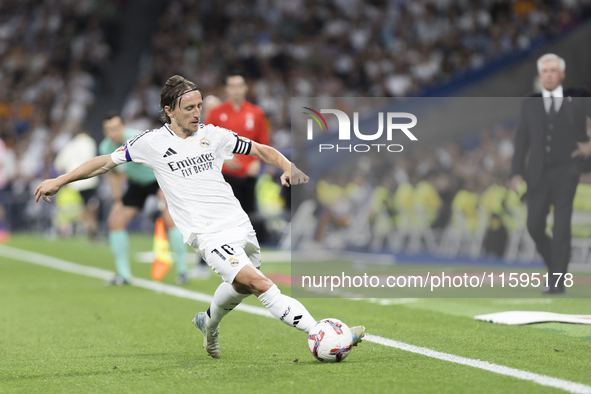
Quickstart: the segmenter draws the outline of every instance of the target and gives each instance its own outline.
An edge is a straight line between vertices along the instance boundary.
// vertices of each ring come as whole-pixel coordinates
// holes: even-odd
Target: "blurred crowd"
[[[591,14],[591,0],[422,0],[418,1],[396,0],[292,0],[238,0],[234,1],[170,0],[155,25],[150,51],[142,56],[138,69],[138,82],[127,98],[121,112],[128,127],[142,130],[158,125],[159,94],[164,81],[173,74],[180,74],[196,82],[206,95],[215,95],[224,100],[224,77],[229,74],[242,74],[249,84],[248,100],[263,108],[270,125],[271,144],[279,149],[290,148],[290,97],[312,96],[411,96],[424,94],[429,88],[443,84],[515,51],[528,48],[538,39],[552,37],[574,27]],[[122,26],[124,0],[2,0],[0,5],[0,201],[5,205],[10,202],[12,210],[0,210],[0,231],[7,218],[11,228],[18,231],[30,218],[39,221],[39,209],[28,205],[36,180],[58,174],[54,165],[56,154],[81,130],[116,51]],[[469,190],[481,188],[482,178],[474,174],[463,174],[483,165],[486,169],[495,154],[502,155],[504,162],[496,162],[490,176],[500,179],[507,174],[506,160],[510,152],[510,132],[502,129],[491,142],[484,137],[478,150],[461,150],[454,143],[438,150],[436,155],[418,153],[410,160],[397,163],[393,181],[400,186],[405,178],[410,182],[445,173],[438,182],[459,187],[458,176]],[[478,165],[458,166],[460,151],[464,160]],[[377,177],[373,185],[392,181]],[[98,129],[89,132],[95,139],[101,135]]]
[[[482,255],[518,257],[519,248],[529,239],[525,231],[526,208],[523,197],[527,190],[525,183],[518,195],[509,188],[515,126],[500,124],[458,142],[450,142],[444,146],[431,149],[416,149],[409,155],[389,160],[392,155],[365,154],[323,177],[316,184],[314,199],[316,203],[316,225],[312,241],[339,248],[350,247],[393,250],[427,251],[450,256],[461,254],[477,257]],[[581,176],[574,202],[574,212],[591,214],[591,174]],[[573,220],[573,237],[591,237],[591,227],[587,214],[583,223]],[[514,250],[510,250],[511,235],[517,235]],[[535,251],[532,247],[527,258],[534,259]],[[360,234],[368,234],[364,239]]]
[[[143,61],[140,72],[141,77],[126,107],[127,122],[139,116],[156,119],[158,90],[170,75],[180,74],[194,81],[207,94],[218,94],[228,73],[243,74],[251,85],[250,100],[263,108],[275,131],[289,130],[289,102],[291,97],[345,96],[364,97],[410,96],[423,94],[428,88],[442,84],[514,51],[529,48],[537,39],[552,37],[573,27],[591,14],[591,1],[495,0],[460,1],[448,0],[355,0],[289,1],[269,0],[220,2],[216,1],[172,0],[159,21],[152,42],[152,51],[149,61]],[[283,140],[280,133],[276,140],[279,145]]]
[[[109,65],[118,30],[120,2],[112,0],[5,0],[0,3],[0,119],[0,202],[12,205],[5,213],[12,229],[18,229],[25,225],[25,207],[36,179],[56,174],[53,164],[55,157],[76,132],[82,128],[100,87],[101,79]]]

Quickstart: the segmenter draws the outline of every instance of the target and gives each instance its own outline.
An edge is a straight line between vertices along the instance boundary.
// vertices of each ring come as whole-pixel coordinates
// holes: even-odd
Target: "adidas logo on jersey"
[[[178,153],[171,148],[167,148],[169,149],[167,150],[163,157],[165,158],[175,154],[176,154]]]

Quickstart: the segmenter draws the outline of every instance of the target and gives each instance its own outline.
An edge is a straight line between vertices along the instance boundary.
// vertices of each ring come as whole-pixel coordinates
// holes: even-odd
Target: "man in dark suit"
[[[520,183],[527,181],[527,192],[526,199],[528,208],[527,229],[535,242],[537,250],[543,258],[548,270],[548,286],[544,289],[543,294],[557,294],[564,293],[564,274],[566,274],[571,251],[571,221],[573,201],[581,171],[581,162],[577,156],[588,156],[591,146],[586,130],[587,116],[591,116],[588,98],[580,98],[586,94],[583,90],[563,88],[562,84],[565,74],[565,63],[563,59],[553,54],[547,54],[538,59],[537,66],[542,87],[542,92],[525,99],[522,106],[520,123],[515,136],[515,151],[512,163],[512,189],[516,191]],[[551,206],[553,206],[554,222],[551,238],[546,233],[546,219]],[[526,168],[525,161],[529,151],[529,161]]]

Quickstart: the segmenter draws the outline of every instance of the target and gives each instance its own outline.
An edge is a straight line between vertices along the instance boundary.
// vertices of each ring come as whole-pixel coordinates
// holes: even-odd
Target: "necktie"
[[[552,94],[550,97],[550,106],[548,111],[548,115],[550,119],[553,119],[555,117],[556,113],[554,100]]]

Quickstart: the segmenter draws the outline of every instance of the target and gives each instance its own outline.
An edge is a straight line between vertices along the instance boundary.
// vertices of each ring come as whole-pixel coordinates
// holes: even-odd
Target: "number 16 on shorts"
[[[228,255],[231,256],[235,255],[235,251],[234,250],[230,245],[226,244],[225,244],[220,247],[220,249]],[[216,254],[223,260],[226,260],[226,257],[216,248],[215,248],[210,252]]]

